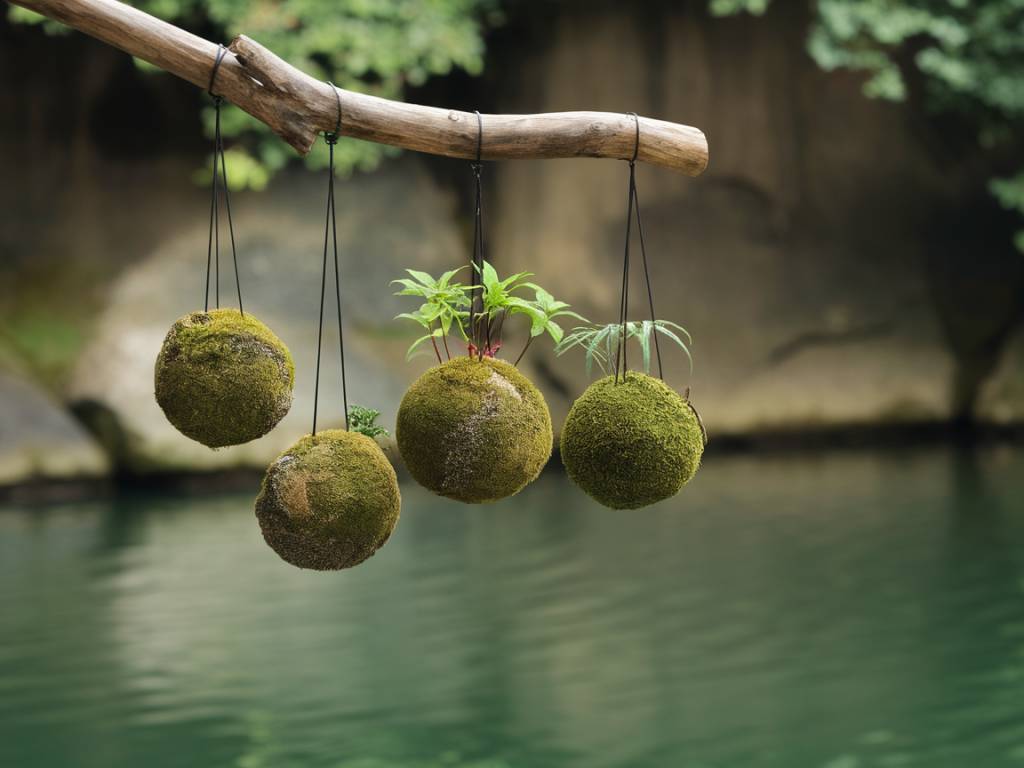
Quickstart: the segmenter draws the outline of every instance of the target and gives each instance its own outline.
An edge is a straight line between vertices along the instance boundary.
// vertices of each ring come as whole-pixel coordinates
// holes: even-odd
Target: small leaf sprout
[[[390,436],[388,430],[381,426],[376,424],[376,420],[380,415],[380,411],[354,404],[349,407],[349,428],[351,432],[357,432],[371,438],[375,438],[379,436]]]

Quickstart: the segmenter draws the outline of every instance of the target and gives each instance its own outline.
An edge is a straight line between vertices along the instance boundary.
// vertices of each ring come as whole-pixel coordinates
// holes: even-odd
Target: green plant
[[[380,411],[354,404],[349,407],[349,430],[353,432],[357,432],[371,438],[375,438],[379,436],[389,436],[389,431],[385,428],[376,424],[376,420],[380,415]]]
[[[561,355],[571,349],[578,347],[584,348],[587,374],[591,374],[594,361],[606,374],[615,364],[615,359],[621,344],[623,325],[619,323],[600,326],[592,325],[576,327],[555,346],[556,355]],[[681,348],[686,355],[692,372],[693,363],[688,344],[692,345],[692,338],[685,328],[675,323],[664,320],[645,320],[626,322],[626,340],[633,339],[637,340],[641,346],[644,372],[649,374],[650,370],[652,341],[656,342],[655,334],[659,334]],[[681,337],[685,337],[685,343]]]
[[[472,286],[452,281],[459,270],[449,270],[436,279],[426,273],[414,270],[406,270],[410,277],[392,281],[403,287],[396,295],[420,297],[424,301],[416,311],[401,314],[396,317],[417,322],[427,333],[414,340],[407,353],[408,359],[429,341],[439,363],[445,362],[437,343],[440,338],[447,360],[452,359],[447,337],[454,331],[466,346],[469,356],[479,359],[495,356],[501,347],[504,322],[507,316],[524,315],[530,319],[530,336],[513,365],[518,364],[534,339],[546,333],[556,344],[563,339],[564,331],[555,319],[561,317],[573,317],[586,323],[586,319],[569,309],[569,304],[557,300],[543,288],[527,280],[533,273],[521,272],[502,279],[492,265],[485,261],[480,271],[480,283]],[[522,293],[528,290],[533,292],[533,299],[525,298]]]
[[[394,295],[419,297],[425,301],[415,312],[399,314],[396,318],[412,320],[429,332],[415,340],[406,353],[407,360],[429,339],[440,363],[441,357],[437,344],[438,337],[443,341],[447,358],[452,359],[447,344],[447,337],[454,323],[461,337],[466,338],[463,320],[469,317],[470,297],[469,289],[463,284],[450,281],[462,268],[445,272],[436,280],[427,273],[410,269],[405,270],[411,277],[391,281],[404,287]]]

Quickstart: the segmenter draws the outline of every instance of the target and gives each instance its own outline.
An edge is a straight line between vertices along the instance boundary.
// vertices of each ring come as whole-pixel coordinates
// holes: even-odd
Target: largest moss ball
[[[630,372],[617,385],[611,376],[598,380],[579,397],[570,410],[561,435],[560,447],[562,460],[569,476],[582,490],[605,506],[618,509],[636,509],[673,496],[695,475],[701,459],[704,445],[702,429],[694,412],[683,398],[661,381],[644,374]]]
[[[268,433],[290,409],[294,382],[294,365],[288,349],[269,328],[250,314],[243,315],[235,309],[218,309],[206,312],[194,312],[177,320],[168,333],[155,365],[155,392],[157,401],[171,424],[187,437],[213,448],[245,443]]]
[[[512,365],[494,359],[455,358],[427,371],[407,390],[397,415],[396,438],[404,463],[414,479],[434,493],[463,502],[476,503],[493,501],[515,494],[538,476],[551,454],[553,438],[550,414],[541,392]]]
[[[359,564],[375,553],[387,540],[396,526],[400,511],[400,494],[395,472],[380,448],[372,439],[361,434],[342,430],[330,430],[304,437],[286,451],[268,468],[254,508],[266,543],[285,561],[301,568],[320,570],[338,570]]]

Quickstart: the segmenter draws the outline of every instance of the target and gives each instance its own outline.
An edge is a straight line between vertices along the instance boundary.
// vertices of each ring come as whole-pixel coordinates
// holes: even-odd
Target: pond
[[[1024,766],[1024,452],[999,447],[972,454],[936,449],[712,458],[684,494],[649,510],[615,513],[592,504],[555,471],[507,502],[476,508],[438,500],[406,482],[401,522],[390,543],[362,567],[338,574],[302,572],[282,563],[262,542],[251,509],[253,495],[132,495],[111,501],[0,510],[0,765],[16,767],[461,768],[757,768],[818,768]]]

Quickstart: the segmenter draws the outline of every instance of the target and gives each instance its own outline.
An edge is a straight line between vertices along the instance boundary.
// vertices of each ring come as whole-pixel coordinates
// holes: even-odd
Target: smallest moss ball
[[[178,319],[167,334],[155,365],[155,392],[157,401],[171,424],[186,436],[212,448],[245,443],[267,434],[290,410],[294,380],[294,366],[289,350],[269,328],[251,315],[232,309],[217,309],[206,312],[195,312]]]
[[[267,471],[254,509],[265,541],[283,560],[297,567],[318,570],[338,570],[355,566],[369,558],[387,541],[399,519],[401,498],[395,472],[381,449],[372,439],[361,434],[342,430],[330,430],[302,438],[273,462]]]
[[[603,505],[617,509],[641,508],[674,495],[696,474],[704,448],[703,433],[697,418],[685,400],[661,381],[645,374],[629,372],[617,385],[612,375],[595,382],[573,403],[562,431],[560,445],[562,461],[571,479],[585,492]]]

